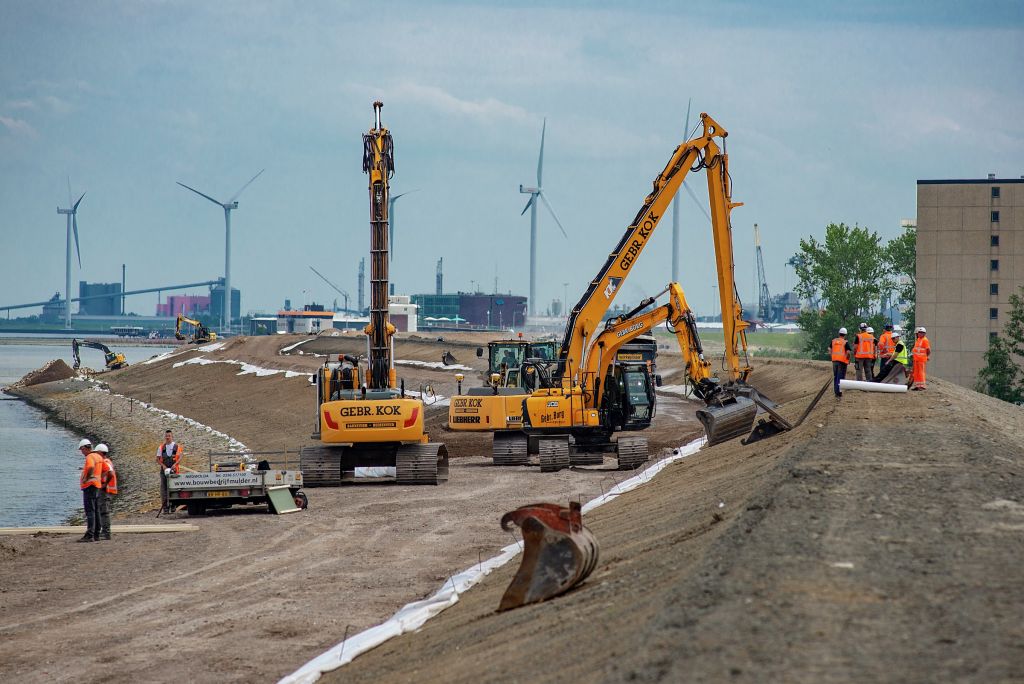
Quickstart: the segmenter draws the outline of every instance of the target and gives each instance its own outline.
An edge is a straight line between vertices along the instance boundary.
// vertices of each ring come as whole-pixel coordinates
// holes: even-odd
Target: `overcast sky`
[[[75,195],[88,192],[78,212],[83,268],[74,267],[72,281],[117,282],[125,262],[129,289],[208,280],[224,273],[223,210],[175,185],[178,180],[225,201],[261,168],[267,171],[243,193],[232,220],[233,284],[242,290],[242,311],[276,311],[286,298],[330,303],[336,294],[309,270],[310,264],[356,296],[356,268],[369,247],[366,177],[361,173],[361,135],[372,124],[372,100],[380,98],[396,144],[393,192],[419,191],[398,201],[392,279],[401,293],[433,292],[436,261],[444,256],[446,290],[495,289],[527,295],[529,220],[518,185],[534,183],[542,119],[548,117],[544,187],[568,234],[567,242],[547,214],[540,213],[539,298],[543,309],[566,288],[573,303],[613,248],[676,145],[682,140],[688,98],[727,128],[735,200],[746,204],[733,212],[738,287],[750,306],[754,295],[752,224],[761,226],[769,286],[776,293],[794,285],[785,263],[805,235],[821,235],[827,222],[859,223],[892,238],[916,211],[916,179],[1024,175],[1024,3],[990,0],[984,3],[875,1],[574,3],[407,2],[51,2],[0,0],[0,305],[42,300],[64,287],[65,221],[54,210],[67,205],[67,175]],[[714,313],[710,226],[696,203],[683,196],[682,284],[698,314]],[[666,217],[616,301],[628,305],[664,287],[671,275],[671,219]],[[156,295],[129,298],[129,309],[152,315]],[[705,178],[694,173],[688,182],[706,203]]]

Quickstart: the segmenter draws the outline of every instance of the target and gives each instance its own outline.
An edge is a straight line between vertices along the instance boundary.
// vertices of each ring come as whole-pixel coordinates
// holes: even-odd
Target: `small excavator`
[[[370,321],[364,330],[367,337],[366,366],[359,357],[343,355],[337,363],[330,362],[319,368],[315,377],[317,419],[313,437],[319,445],[301,448],[300,462],[306,486],[332,486],[356,478],[356,468],[394,468],[394,480],[399,484],[440,484],[448,479],[448,453],[444,444],[430,442],[424,427],[424,404],[420,394],[413,396],[396,379],[393,336],[397,329],[388,321],[388,214],[389,184],[394,171],[393,144],[389,130],[381,125],[382,102],[374,102],[375,124],[364,137],[363,171],[369,175],[371,251],[371,294]]]
[[[114,352],[107,346],[99,342],[93,341],[72,339],[73,364],[73,368],[77,369],[81,366],[80,355],[80,348],[85,347],[99,350],[103,352],[106,370],[115,370],[129,366],[124,353]]]
[[[679,339],[688,363],[689,379],[706,406],[697,412],[711,445],[750,432],[760,407],[770,414],[769,421],[778,421],[772,403],[746,382],[752,368],[739,358],[746,355],[746,323],[735,286],[730,212],[741,203],[733,203],[725,140],[729,133],[707,113],[701,113],[700,134],[678,146],[660,174],[654,179],[653,189],[605,263],[570,313],[556,363],[526,362],[523,367],[524,377],[534,375],[534,391],[523,400],[522,425],[518,430],[505,430],[494,433],[493,452],[496,463],[519,464],[528,462],[530,452],[538,454],[542,470],[554,470],[591,460],[586,456],[571,458],[570,453],[583,454],[615,450],[620,469],[636,468],[647,459],[647,440],[640,436],[621,436],[612,441],[613,433],[641,430],[649,426],[654,413],[656,377],[642,367],[612,366],[615,348],[643,332],[648,332],[659,317],[691,331],[690,341]],[[706,169],[726,352],[725,378],[715,377],[703,357],[695,331],[680,318],[687,309],[681,288],[669,286],[671,308],[653,316],[637,315],[643,306],[600,327],[603,319],[687,174]],[[762,429],[762,434],[789,428],[780,424]]]
[[[217,334],[209,329],[199,321],[179,314],[176,321],[175,336],[176,340],[188,340],[188,344],[203,344],[217,340]],[[181,331],[183,324],[191,327],[191,333],[187,335]]]

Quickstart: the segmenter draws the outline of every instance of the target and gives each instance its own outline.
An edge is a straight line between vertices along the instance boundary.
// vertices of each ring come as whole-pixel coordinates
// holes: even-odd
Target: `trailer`
[[[272,468],[268,460],[260,461],[258,465],[239,461],[213,463],[211,454],[210,470],[205,472],[194,472],[171,473],[167,475],[168,502],[172,508],[184,505],[190,516],[203,515],[212,510],[230,508],[237,505],[267,505],[269,513],[282,513],[305,509],[309,502],[302,489],[303,477],[301,470]]]

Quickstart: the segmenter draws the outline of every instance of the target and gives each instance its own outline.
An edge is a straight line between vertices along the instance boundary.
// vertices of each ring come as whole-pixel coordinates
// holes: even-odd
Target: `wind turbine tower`
[[[263,173],[265,169],[259,172],[239,189],[227,202],[222,202],[180,182],[176,184],[222,207],[224,211],[225,221],[225,262],[223,304],[222,309],[221,328],[225,331],[230,331],[231,319],[231,304],[232,296],[230,270],[230,227],[231,211],[238,208],[237,199],[246,188]]]
[[[680,228],[680,206],[679,189],[673,199],[672,226],[672,247],[671,274],[672,282],[679,283],[679,254],[681,249],[679,236]],[[686,119],[684,134],[689,137],[690,132],[689,125],[691,100],[688,100]],[[685,178],[683,182],[685,185]]]
[[[71,209],[62,209],[58,206],[56,212],[67,216],[66,257],[65,321],[65,329],[71,329],[71,306],[70,302],[71,274],[71,241],[73,232],[76,252],[80,270],[81,262],[79,242],[77,227],[77,210],[85,194],[84,192],[72,205],[72,197],[70,183],[68,178],[69,205],[71,205]]]
[[[543,192],[542,185],[542,176],[546,122],[546,117],[543,123],[542,134],[537,171],[537,187],[527,187],[520,184],[520,193],[532,195],[520,215],[524,215],[528,208],[531,212],[529,305],[528,316],[535,316],[537,312],[536,277],[537,249],[537,202],[538,198],[542,201],[560,229],[567,241],[568,237],[558,218]]]

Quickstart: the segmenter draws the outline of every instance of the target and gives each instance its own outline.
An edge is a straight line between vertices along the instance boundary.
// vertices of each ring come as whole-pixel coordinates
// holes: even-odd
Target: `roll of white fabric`
[[[842,379],[840,381],[840,390],[852,389],[866,391],[892,393],[903,393],[907,392],[907,386],[902,384],[892,384]]]

